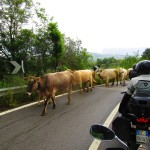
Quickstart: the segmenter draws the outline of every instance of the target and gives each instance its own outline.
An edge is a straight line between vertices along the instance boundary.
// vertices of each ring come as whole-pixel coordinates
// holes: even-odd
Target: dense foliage
[[[26,76],[30,75],[34,75],[38,76],[48,72],[54,72],[59,70],[63,70],[67,68],[74,69],[83,68],[87,68],[93,64],[92,56],[86,51],[86,49],[81,46],[82,42],[79,40],[75,41],[61,33],[56,22],[53,22],[53,18],[49,19],[45,13],[44,9],[39,7],[39,4],[35,4],[30,0],[2,0],[1,3],[2,8],[1,8],[0,12],[2,15],[0,24],[1,26],[0,31],[1,41],[1,45],[2,57],[0,57],[0,61],[2,66],[3,66],[0,70],[1,74],[0,77],[3,78],[6,74],[10,74],[14,66],[10,65],[10,60],[16,60],[20,65],[22,60],[24,61],[25,75]],[[31,22],[35,17],[36,14],[36,19]],[[40,21],[35,21],[38,19]]]
[[[150,48],[148,48],[143,52],[142,57],[142,59],[145,59],[150,60]]]
[[[49,72],[61,71],[67,69],[77,70],[80,69],[88,69],[93,68],[94,65],[97,65],[103,68],[115,68],[120,67],[129,68],[133,66],[137,62],[141,59],[150,59],[150,49],[146,49],[141,58],[137,55],[133,56],[127,56],[123,59],[116,59],[113,57],[109,58],[99,59],[95,62],[92,55],[86,51],[88,50],[82,47],[82,40],[75,40],[69,37],[66,37],[59,29],[57,22],[53,22],[53,18],[49,18],[45,13],[45,9],[41,8],[39,3],[34,4],[32,0],[1,0],[0,5],[1,5],[0,10],[1,17],[0,24],[0,65],[1,63],[0,72],[0,88],[11,86],[23,85],[26,83],[22,80],[21,82],[20,77],[32,75],[39,76]],[[21,64],[22,60],[24,63],[25,74],[23,74],[21,68],[17,75],[17,76],[11,74],[15,67],[9,62],[13,60]],[[17,82],[13,82],[14,78]]]

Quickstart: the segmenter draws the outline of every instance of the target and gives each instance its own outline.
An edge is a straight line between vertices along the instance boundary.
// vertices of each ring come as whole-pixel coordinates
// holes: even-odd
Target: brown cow
[[[73,83],[74,87],[75,85],[79,86],[81,94],[82,93],[83,93],[84,90],[85,92],[85,88],[86,86],[88,92],[89,90],[92,91],[93,81],[93,76],[94,74],[92,70],[76,70],[75,72],[74,70],[73,77]],[[90,85],[90,89],[89,87]]]
[[[69,71],[55,72],[57,73],[50,73],[37,78],[35,77],[33,81],[28,83],[27,92],[30,93],[34,91],[40,91],[45,98],[46,96],[46,100],[44,104],[44,108],[42,114],[43,115],[45,115],[47,111],[47,106],[50,100],[51,97],[53,105],[53,110],[56,107],[55,96],[56,93],[59,92],[67,92],[68,94],[68,100],[67,104],[69,105],[71,101],[72,84],[73,78],[71,71],[67,70]]]
[[[112,84],[111,85],[113,86],[116,79],[117,83],[116,85],[118,86],[118,71],[115,69],[107,69],[101,70],[103,69],[99,70],[99,72],[97,74],[101,80],[102,79],[104,82],[105,80],[105,85],[106,87],[109,86],[109,81],[112,80]]]
[[[127,78],[127,76],[128,72],[127,74],[127,69],[123,68],[119,68],[118,70],[119,74],[120,85],[126,86],[124,85],[126,85],[125,81]]]

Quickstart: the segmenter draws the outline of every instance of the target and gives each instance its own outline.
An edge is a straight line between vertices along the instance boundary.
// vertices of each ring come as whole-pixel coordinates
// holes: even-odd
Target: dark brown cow
[[[71,101],[72,84],[73,78],[71,71],[67,70],[69,71],[58,72],[54,73],[50,73],[40,77],[36,77],[31,81],[28,83],[27,92],[28,93],[32,93],[30,92],[36,91],[38,90],[45,98],[46,96],[46,100],[44,104],[44,108],[42,114],[43,115],[45,115],[47,110],[47,106],[50,100],[51,97],[53,105],[53,110],[56,107],[55,96],[56,93],[59,92],[67,92],[68,94],[68,100],[67,104],[69,105]]]

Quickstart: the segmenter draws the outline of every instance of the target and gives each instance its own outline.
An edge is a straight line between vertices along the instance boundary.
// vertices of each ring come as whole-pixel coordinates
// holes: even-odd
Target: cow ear
[[[28,81],[34,82],[34,79],[32,78]]]
[[[103,70],[104,69],[99,69],[99,72],[102,72]]]
[[[37,77],[36,80],[38,82],[40,82],[40,77]]]

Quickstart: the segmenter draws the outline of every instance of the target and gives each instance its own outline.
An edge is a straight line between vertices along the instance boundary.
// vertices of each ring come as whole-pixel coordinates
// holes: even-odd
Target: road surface
[[[121,100],[123,95],[119,94],[126,89],[126,86],[116,86],[105,88],[107,87],[103,86],[98,86],[94,88],[92,92],[88,92],[81,94],[78,92],[74,92],[72,95],[72,100],[71,105],[66,105],[67,101],[67,95],[62,96],[56,98],[56,109],[52,109],[52,104],[49,104],[48,108],[48,112],[46,116],[42,116],[40,115],[43,109],[43,103],[39,106],[35,105],[22,109],[0,116],[0,150],[87,150],[93,141],[93,137],[89,133],[90,126],[95,123],[99,123],[103,124],[111,112],[114,108]]]

